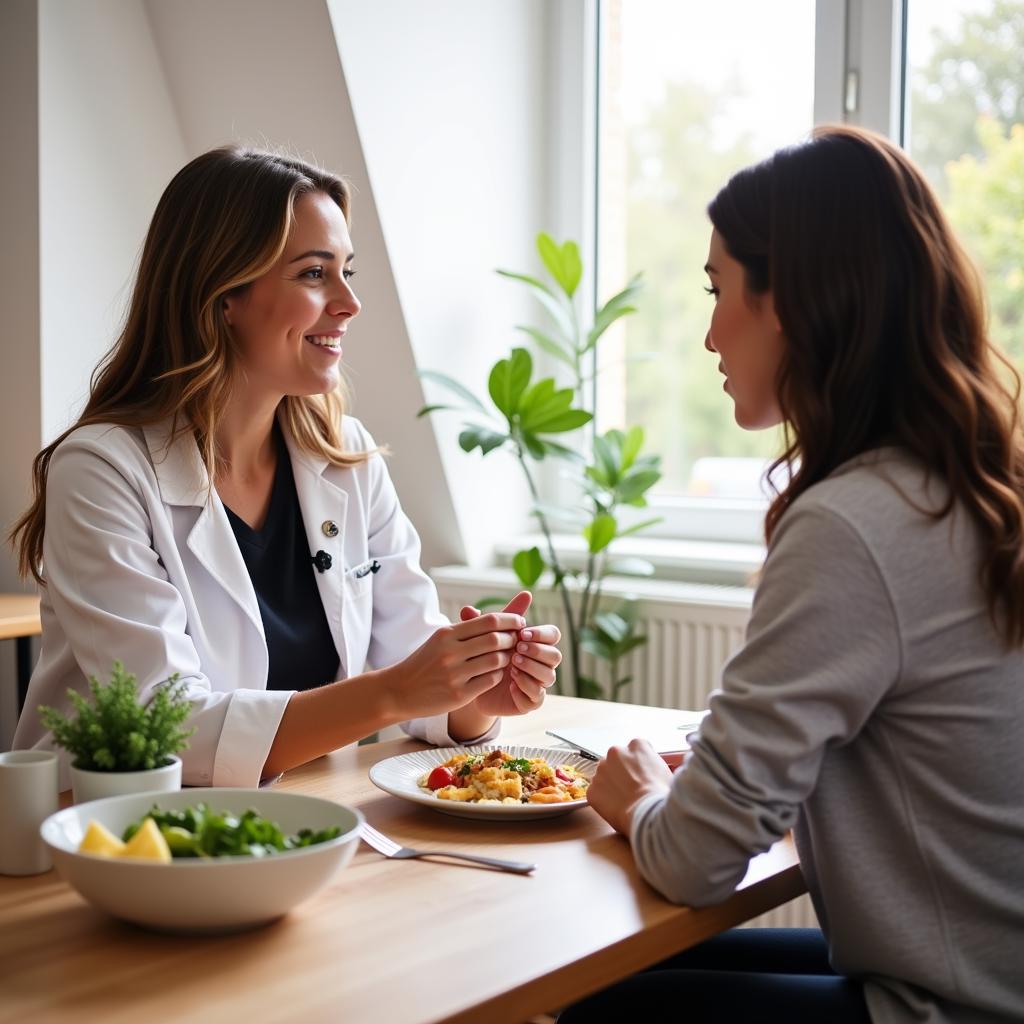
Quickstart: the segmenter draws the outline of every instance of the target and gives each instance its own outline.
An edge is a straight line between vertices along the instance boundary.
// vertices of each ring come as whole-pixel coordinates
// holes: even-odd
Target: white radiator
[[[632,675],[632,682],[619,693],[620,701],[670,708],[699,709],[706,707],[711,690],[717,686],[724,663],[742,644],[753,592],[746,588],[619,577],[606,581],[602,608],[613,609],[625,597],[637,600],[638,626],[648,639],[619,665],[620,676]],[[460,608],[489,596],[510,597],[521,588],[510,569],[497,568],[484,570],[449,565],[432,571],[445,615],[457,621]],[[749,923],[753,927],[817,927],[817,921],[809,898],[804,896]],[[551,590],[536,587],[535,604],[529,615],[531,622],[553,622],[566,633],[561,600]],[[584,674],[595,676],[594,658],[583,655]]]

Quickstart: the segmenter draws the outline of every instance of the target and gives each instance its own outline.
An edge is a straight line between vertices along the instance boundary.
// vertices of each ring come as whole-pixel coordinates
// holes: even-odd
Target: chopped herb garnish
[[[517,772],[521,774],[527,774],[530,770],[530,763],[528,759],[522,758],[506,760],[502,765],[505,769]]]

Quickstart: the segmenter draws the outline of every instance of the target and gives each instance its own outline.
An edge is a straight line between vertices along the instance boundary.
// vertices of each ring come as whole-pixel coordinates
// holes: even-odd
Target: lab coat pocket
[[[373,609],[373,572],[364,571],[362,565],[347,569],[344,578],[343,628],[345,642],[348,675],[360,674],[364,669],[372,631]]]
[[[346,597],[350,600],[361,600],[372,594],[373,579],[380,566],[376,560],[371,560],[359,565],[349,567],[345,574],[345,589]]]

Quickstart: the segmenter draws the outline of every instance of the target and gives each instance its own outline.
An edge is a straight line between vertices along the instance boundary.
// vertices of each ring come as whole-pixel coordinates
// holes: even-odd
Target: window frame
[[[585,258],[585,276],[578,293],[595,304],[599,237],[597,218],[598,181],[600,33],[601,0],[582,0],[548,6],[549,65],[548,80],[553,99],[547,142],[546,168],[551,187],[547,220],[556,237],[578,239]],[[907,0],[815,0],[814,123],[849,123],[871,128],[903,144]],[[663,495],[652,497],[643,517],[662,516],[662,521],[642,535],[660,539],[761,544],[763,537],[763,518],[769,502]],[[541,478],[541,490],[558,502],[571,501],[572,487],[548,460]],[[588,401],[593,410],[595,396],[592,392]]]

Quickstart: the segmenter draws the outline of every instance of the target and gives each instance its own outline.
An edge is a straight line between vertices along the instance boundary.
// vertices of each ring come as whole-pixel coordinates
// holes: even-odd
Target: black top
[[[226,512],[256,593],[268,646],[269,662],[267,688],[275,690],[306,690],[336,680],[340,662],[319,594],[287,449],[275,431],[278,448],[278,460],[268,514],[261,530],[254,530],[225,505]]]

